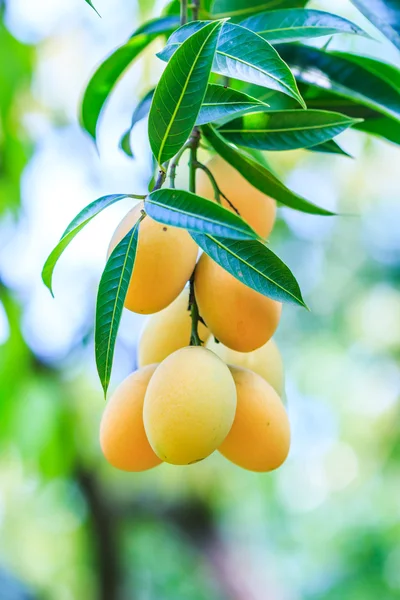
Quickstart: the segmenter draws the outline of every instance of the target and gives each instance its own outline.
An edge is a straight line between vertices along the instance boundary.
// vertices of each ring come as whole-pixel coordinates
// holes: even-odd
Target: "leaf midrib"
[[[299,128],[291,128],[281,129],[283,128],[275,129],[269,129],[265,128],[261,129],[229,129],[221,128],[222,133],[273,133],[277,132],[278,133],[296,131],[304,131],[320,129],[335,127],[340,125],[344,125],[348,123],[352,123],[355,121],[351,119],[347,120],[329,124],[330,125],[316,125]]]
[[[280,32],[289,31],[293,31],[311,29],[323,29],[331,31],[331,30],[338,31],[338,33],[349,33],[349,31],[340,31],[332,26],[322,25],[299,25],[297,26],[285,27],[279,28],[269,29],[257,31],[252,32],[256,33],[261,36],[265,34]]]
[[[236,101],[234,102],[220,102],[210,103],[212,102],[202,104],[202,109],[203,107],[216,106],[223,106],[225,105],[230,106],[241,105],[258,106],[258,105],[262,106],[263,104],[256,101],[252,102],[246,101],[248,102]]]

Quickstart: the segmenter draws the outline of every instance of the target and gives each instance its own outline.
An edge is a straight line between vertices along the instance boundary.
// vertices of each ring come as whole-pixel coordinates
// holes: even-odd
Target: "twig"
[[[209,178],[213,188],[214,192],[215,200],[221,205],[221,201],[220,197],[224,198],[224,199],[236,214],[240,216],[240,212],[238,210],[234,205],[220,189],[216,180],[210,169],[205,165],[197,161],[196,160],[195,167],[201,169],[206,173]]]
[[[194,278],[195,270],[190,278],[189,301],[189,307],[191,318],[191,327],[190,346],[201,346],[205,343],[200,337],[198,331],[198,323],[202,320],[199,314],[199,310],[195,296],[194,287]]]
[[[171,188],[175,188],[176,171],[179,164],[181,158],[184,153],[189,147],[189,142],[187,142],[180,150],[171,161],[169,171],[169,176],[170,186]]]

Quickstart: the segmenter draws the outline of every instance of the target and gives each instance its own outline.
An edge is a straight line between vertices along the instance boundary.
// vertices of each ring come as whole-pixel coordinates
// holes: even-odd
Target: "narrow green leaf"
[[[44,283],[53,295],[52,286],[52,279],[55,266],[63,252],[74,238],[84,227],[88,223],[99,213],[109,206],[127,197],[135,198],[135,195],[123,194],[114,194],[101,197],[94,201],[83,209],[71,222],[61,237],[60,241],[50,254],[46,261],[42,271],[42,278]]]
[[[208,23],[205,27],[196,32],[183,43],[171,59],[161,77],[154,94],[149,116],[149,138],[152,151],[159,165],[170,159],[177,153],[187,140],[196,122],[206,91],[222,21]]]
[[[84,129],[96,140],[96,131],[100,115],[105,104],[117,82],[124,72],[140,53],[160,34],[167,34],[174,30],[177,24],[177,17],[170,16],[148,22],[138,29],[127,42],[110,54],[98,68],[90,80],[86,88],[82,102],[81,113],[81,123]]]
[[[384,80],[391,86],[394,87],[400,94],[400,69],[395,65],[372,58],[351,53],[335,51],[336,52],[331,52],[332,55],[352,62],[357,64],[371,73]]]
[[[85,0],[86,3],[96,12],[99,17],[101,16],[93,4],[91,0]]]
[[[208,123],[217,121],[222,123],[236,115],[243,114],[247,112],[259,110],[265,110],[268,105],[244,93],[231,88],[226,87],[222,85],[213,84],[209,84],[206,93],[201,109],[195,125],[202,125]]]
[[[353,3],[367,18],[372,23],[400,50],[400,5],[398,0],[351,0]]]
[[[299,45],[283,44],[280,47],[280,52],[290,65],[298,80],[305,83],[321,89],[326,89],[330,92],[351,99],[356,103],[364,105],[390,117],[400,120],[400,93],[383,78],[357,63],[351,59],[352,55],[346,56],[344,52],[339,55],[314,48]]]
[[[209,125],[204,125],[202,130],[206,138],[219,155],[236,169],[255,187],[267,195],[273,198],[282,204],[302,212],[319,215],[332,216],[334,213],[319,207],[303,198],[290,190],[264,165],[261,164],[253,158],[229,143],[214,129]]]
[[[110,379],[116,338],[122,314],[123,308],[135,261],[139,230],[139,220],[130,231],[115,248],[108,260],[100,281],[97,298],[96,311],[95,344],[96,364],[102,386],[106,395]]]
[[[227,139],[237,145],[272,151],[291,150],[301,148],[307,148],[327,141],[338,135],[358,121],[339,113],[319,110],[288,110],[284,111],[273,111],[251,114],[246,114],[225,124],[218,131]]]
[[[200,234],[191,234],[196,243],[216,262],[237,279],[249,287],[262,294],[280,302],[294,303],[306,307],[298,283],[290,270],[263,242],[254,240],[246,241]]]
[[[335,154],[345,156],[349,158],[353,158],[353,156],[346,152],[337,142],[333,140],[329,140],[329,141],[316,145],[312,147],[308,148],[309,151],[322,153]]]
[[[257,14],[246,19],[239,24],[258,34],[272,44],[278,44],[284,42],[292,42],[301,41],[307,38],[312,38],[343,33],[363,35],[369,37],[362,29],[352,22],[337,15],[322,11],[298,8],[300,9],[286,9],[269,11]]]
[[[276,90],[293,98],[305,108],[304,102],[300,94],[294,77],[288,66],[282,59],[272,45],[257,34],[243,27],[228,22],[223,25],[220,35],[212,69],[215,73]],[[176,31],[170,36],[166,46],[157,56],[163,60],[169,60],[187,37],[207,26],[207,22],[190,22]]]
[[[335,95],[324,89],[320,89],[313,86],[302,86],[306,89],[302,90],[308,106],[326,110],[338,110],[343,113],[356,118],[362,118],[364,120],[354,125],[355,129],[380,137],[400,146],[400,121],[386,116],[362,104],[358,104],[353,100]],[[385,68],[381,72],[385,74]],[[395,82],[395,76],[392,81]]]
[[[120,143],[120,147],[128,156],[133,157],[133,154],[130,142],[131,133],[134,127],[137,123],[148,115],[155,89],[151,89],[140,101],[136,107],[133,113],[130,126],[121,138]]]
[[[307,0],[232,0],[214,0],[211,11],[213,18],[231,17],[235,20],[239,19],[243,19],[248,16],[255,13],[280,8],[285,8],[300,7],[305,5]]]
[[[163,188],[153,192],[146,198],[145,209],[148,215],[157,221],[173,226],[187,229],[197,233],[208,233],[213,235],[238,239],[258,239],[258,235],[242,218],[216,202],[207,199],[187,191],[174,189]]]

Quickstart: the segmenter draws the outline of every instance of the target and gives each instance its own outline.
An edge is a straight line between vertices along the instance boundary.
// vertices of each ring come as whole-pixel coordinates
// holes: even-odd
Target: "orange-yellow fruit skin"
[[[196,262],[198,251],[197,246],[186,230],[161,224],[146,216],[140,224],[138,243],[134,267],[125,302],[125,307],[132,311],[143,314],[151,314],[159,311],[168,306],[180,293],[190,277]],[[139,218],[144,207],[142,203],[138,203],[123,219],[116,230],[111,240],[109,248],[109,254],[130,230]]]
[[[276,391],[282,399],[284,392],[284,368],[282,358],[276,343],[273,339],[270,340],[260,348],[252,352],[238,352],[227,347],[224,344],[216,342],[212,335],[205,346],[214,352],[227,364],[248,369],[256,373],[265,379]]]
[[[239,212],[241,217],[248,222],[259,235],[264,238],[268,237],[272,230],[274,224],[276,213],[276,205],[275,201],[258,190],[249,183],[242,175],[219,156],[214,156],[207,164],[215,178],[220,189],[236,208]],[[214,190],[207,174],[203,171],[199,169],[197,172],[197,184],[196,193],[211,200],[215,200]],[[222,204],[227,208],[231,208],[225,199],[221,198]]]
[[[210,351],[201,347],[186,347],[173,353],[158,366],[148,386],[145,397],[143,415],[146,434],[155,453],[166,462],[178,465],[192,464],[207,457],[218,448],[230,430],[234,419],[236,407],[236,388],[230,371],[220,358]]]
[[[227,347],[242,352],[249,352],[261,347],[272,337],[279,323],[282,307],[281,303],[275,301],[253,290],[228,273],[207,255],[203,254],[198,263],[195,273],[195,293],[201,316],[214,336]]]
[[[185,288],[174,302],[169,305],[168,307],[156,314],[151,316],[144,327],[138,346],[138,360],[139,366],[161,362],[175,351],[188,345],[190,341],[191,329],[191,317],[188,309],[189,297],[189,289]],[[199,323],[198,330],[200,338],[205,343],[209,337],[209,330],[201,323]]]
[[[149,365],[129,375],[117,388],[107,404],[103,414],[100,429],[100,443],[104,456],[110,464],[118,469],[126,471],[142,471],[153,468],[162,462],[153,451],[148,441],[143,424],[143,405],[145,393],[149,382],[155,370],[158,365]]]
[[[237,367],[230,367],[237,389],[237,407],[235,419],[232,428],[218,450],[233,463],[248,470],[259,472],[271,471],[279,467],[286,460],[290,447],[290,426],[286,411],[276,391],[262,377],[248,370]]]

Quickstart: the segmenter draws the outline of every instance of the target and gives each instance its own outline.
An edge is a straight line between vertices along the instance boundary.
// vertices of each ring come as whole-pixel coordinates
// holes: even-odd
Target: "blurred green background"
[[[93,357],[93,319],[96,291],[110,235],[129,204],[112,207],[85,230],[64,256],[56,272],[54,301],[39,278],[45,258],[74,214],[99,195],[118,192],[145,193],[151,170],[145,123],[137,125],[132,142],[136,160],[129,160],[118,148],[119,136],[128,127],[134,103],[157,79],[162,66],[152,56],[157,44],[130,71],[107,106],[99,139],[100,157],[78,125],[77,110],[84,86],[97,63],[146,17],[159,12],[163,3],[98,0],[102,20],[81,0],[50,2],[46,0],[2,0],[0,8],[0,599],[103,600],[394,600],[400,598],[400,371],[400,257],[399,148],[351,130],[341,136],[341,142],[356,160],[301,151],[270,155],[270,161],[289,185],[315,202],[351,216],[324,219],[281,208],[270,246],[290,265],[301,284],[310,312],[287,306],[276,338],[285,360],[287,400],[294,438],[289,459],[279,471],[267,475],[244,472],[217,455],[189,468],[164,465],[144,474],[120,474],[101,458],[97,432],[104,404]],[[135,350],[143,318],[125,313],[117,348],[112,387],[135,368]],[[399,64],[400,54],[388,43],[343,38],[334,45],[359,50]],[[313,6],[333,10],[357,21],[378,39],[382,39],[346,0],[313,2]]]

